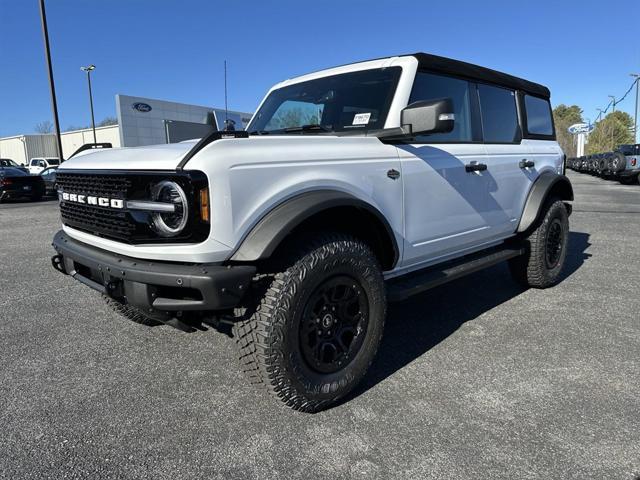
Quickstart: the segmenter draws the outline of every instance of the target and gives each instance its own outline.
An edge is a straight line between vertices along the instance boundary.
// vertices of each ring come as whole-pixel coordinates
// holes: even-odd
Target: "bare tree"
[[[113,117],[105,117],[103,120],[96,124],[97,127],[100,127],[113,125],[117,125],[117,118]]]
[[[44,134],[49,134],[53,132],[53,126],[52,122],[48,120],[44,120],[36,124],[34,128],[37,133]]]

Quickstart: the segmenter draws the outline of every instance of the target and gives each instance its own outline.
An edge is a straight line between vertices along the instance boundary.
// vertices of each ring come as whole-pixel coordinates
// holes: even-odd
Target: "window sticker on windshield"
[[[352,125],[364,125],[368,124],[371,116],[371,113],[359,113],[354,116],[353,120]]]

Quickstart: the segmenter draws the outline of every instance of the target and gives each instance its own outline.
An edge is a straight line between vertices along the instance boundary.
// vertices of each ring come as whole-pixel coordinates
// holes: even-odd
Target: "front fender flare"
[[[570,201],[574,200],[573,189],[569,180],[565,175],[558,174],[550,172],[543,172],[534,183],[528,195],[520,222],[517,229],[518,234],[524,232],[534,225],[542,213],[542,209],[551,194],[557,195],[560,199]]]
[[[285,201],[268,212],[250,231],[230,259],[232,261],[245,262],[268,258],[282,241],[288,235],[301,223],[314,215],[330,208],[347,206],[362,209],[375,216],[383,226],[393,249],[393,266],[398,261],[399,251],[395,236],[390,225],[382,213],[372,205],[347,193],[333,190],[320,190],[303,193]]]

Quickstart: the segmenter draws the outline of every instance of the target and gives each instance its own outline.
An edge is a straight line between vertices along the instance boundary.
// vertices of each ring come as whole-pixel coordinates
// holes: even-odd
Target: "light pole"
[[[603,121],[604,120],[603,113],[604,115],[604,110],[600,108],[597,108],[597,109],[599,113],[597,118],[596,119],[595,123],[596,125],[599,121]],[[600,119],[602,120],[597,120]]]
[[[51,60],[48,30],[44,0],[39,1],[42,29],[47,67],[53,116],[55,129],[57,153],[61,163],[64,159],[63,156],[58,113],[53,71]]]
[[[91,72],[96,69],[95,65],[91,64],[91,65],[85,67],[81,67],[81,70],[86,72],[87,74],[88,88],[90,105],[91,117],[91,122],[93,133],[94,143],[97,143],[95,126],[94,113],[92,94],[91,79]]]
[[[610,129],[611,127],[611,151],[613,151],[615,147],[614,142],[615,144],[614,135],[615,125],[615,121],[614,117],[612,117],[611,124]],[[609,95],[607,96],[612,99],[612,113],[615,113],[616,100],[615,96]]]
[[[637,144],[639,142],[638,137],[637,120],[638,122],[638,91],[640,80],[640,74],[630,74],[631,76],[635,78],[636,90],[635,112],[634,119],[634,140]]]

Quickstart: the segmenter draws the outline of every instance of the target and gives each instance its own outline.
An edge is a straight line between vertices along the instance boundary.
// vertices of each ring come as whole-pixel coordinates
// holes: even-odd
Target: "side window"
[[[519,138],[519,128],[515,92],[508,89],[481,84],[478,84],[478,90],[483,131],[484,141],[488,143],[515,143]]]
[[[416,136],[416,143],[447,142],[468,142],[473,141],[470,100],[470,84],[465,80],[424,72],[418,72],[415,79],[409,102],[410,104],[417,101],[431,100],[442,98],[450,98],[453,103],[455,118],[454,129],[448,133],[442,133],[420,136]]]
[[[525,94],[524,99],[526,114],[527,131],[529,134],[540,135],[553,135],[553,127],[550,104],[547,100]]]
[[[46,166],[46,165],[45,161],[40,161],[38,165],[40,167],[45,168]]]
[[[38,160],[36,159],[32,159],[31,162],[31,164],[29,165],[33,166],[37,166],[38,164]]]

